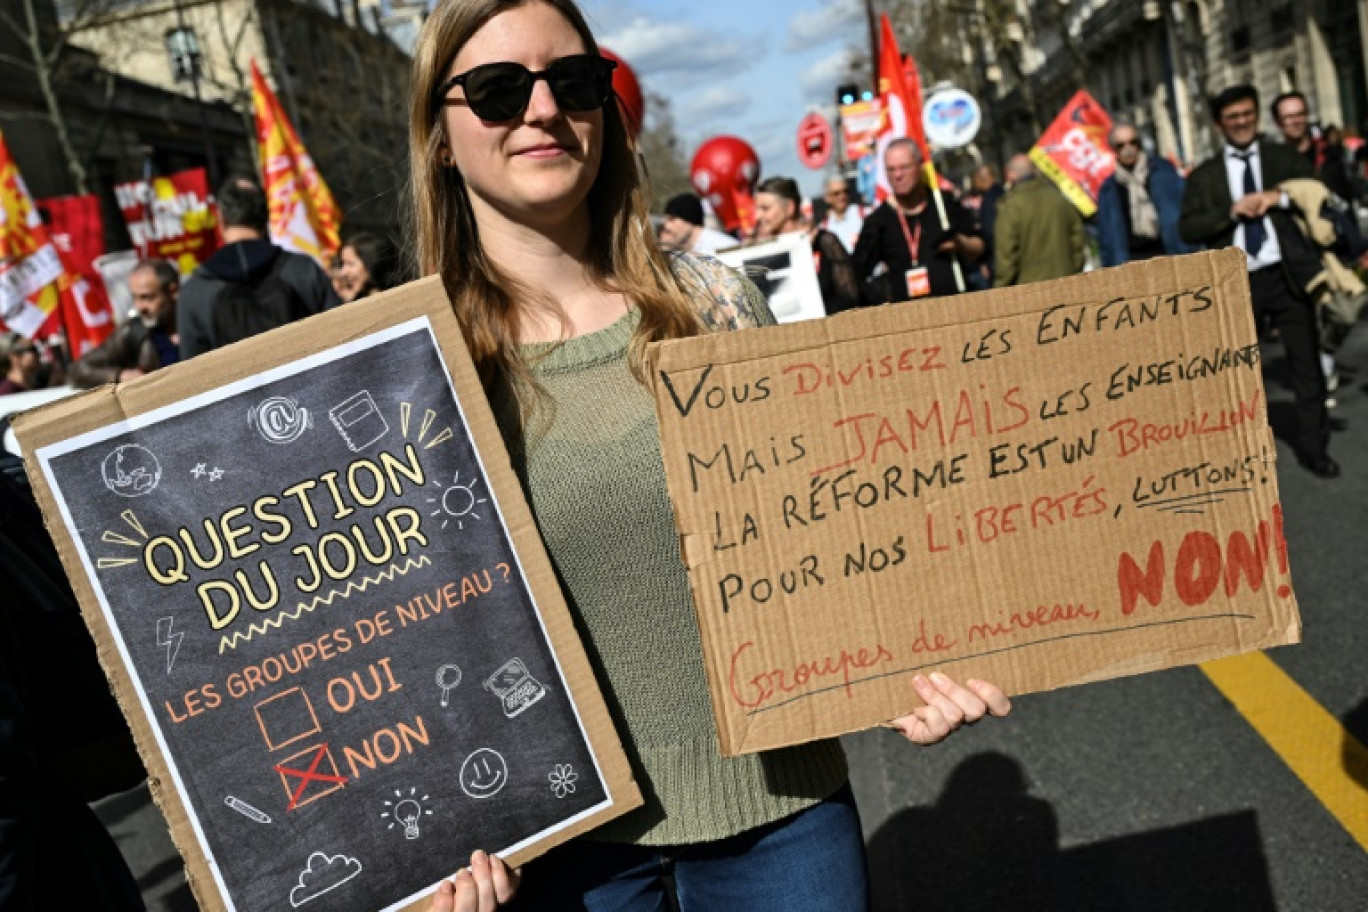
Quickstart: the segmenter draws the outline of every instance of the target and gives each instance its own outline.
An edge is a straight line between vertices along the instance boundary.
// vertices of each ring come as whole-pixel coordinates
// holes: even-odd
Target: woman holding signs
[[[721,757],[713,727],[696,621],[667,496],[651,395],[642,382],[642,355],[648,342],[773,323],[757,289],[715,261],[658,252],[632,145],[611,90],[611,72],[573,0],[443,0],[427,20],[415,54],[410,146],[420,267],[441,275],[500,420],[511,453],[646,799],[643,807],[535,860],[519,879],[483,852],[433,899],[433,910],[536,909],[664,909],[662,876],[672,871],[682,909],[817,910],[864,908],[866,889],[861,833],[839,744],[827,741],[731,759]],[[938,675],[912,683],[926,705],[892,723],[915,743],[934,744],[963,723],[1010,709],[1002,690],[985,682],[958,683]]]

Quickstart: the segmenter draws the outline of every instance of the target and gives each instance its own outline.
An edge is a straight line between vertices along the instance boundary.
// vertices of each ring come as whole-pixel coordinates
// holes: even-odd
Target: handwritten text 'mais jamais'
[[[143,567],[154,582],[169,587],[192,583],[191,574],[214,573],[230,562],[261,554],[253,571],[238,568],[224,577],[205,579],[194,586],[212,630],[219,631],[233,623],[245,603],[257,612],[271,611],[281,603],[281,587],[272,560],[282,557],[283,549],[326,521],[343,521],[361,509],[370,510],[410,489],[419,489],[427,482],[414,447],[406,444],[401,457],[383,451],[375,459],[359,458],[341,471],[332,471],[291,485],[279,493],[261,496],[248,505],[237,505],[218,515],[150,539],[142,549]],[[428,545],[417,509],[400,505],[382,512],[370,513],[311,541],[299,541],[287,551],[303,564],[292,583],[300,593],[315,593],[328,581],[348,580],[363,564],[379,568]]]

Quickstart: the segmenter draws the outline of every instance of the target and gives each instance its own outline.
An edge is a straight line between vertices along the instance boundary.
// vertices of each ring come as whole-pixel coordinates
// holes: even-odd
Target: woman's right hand
[[[428,912],[492,912],[511,899],[517,891],[521,871],[508,869],[499,857],[487,855],[484,851],[476,851],[471,857],[469,867],[461,869],[452,879],[441,883],[428,908]]]

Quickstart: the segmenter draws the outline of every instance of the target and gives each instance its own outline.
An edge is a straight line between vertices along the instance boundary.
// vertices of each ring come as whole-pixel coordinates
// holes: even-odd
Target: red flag
[[[101,344],[115,329],[114,315],[102,278],[92,262],[104,253],[103,230],[98,198],[93,195],[50,198],[38,201],[39,208],[47,211],[49,234],[59,253],[65,273],[57,283],[59,304],[39,331],[38,337],[46,338],[60,331],[64,333],[72,356],[80,357]]]
[[[886,13],[881,18],[881,34],[879,60],[879,81],[878,90],[884,113],[878,144],[878,158],[876,176],[877,195],[881,200],[891,195],[883,162],[884,153],[891,142],[901,138],[911,138],[917,143],[924,163],[929,166],[931,159],[922,124],[922,104],[919,75],[911,58],[904,59],[899,51],[891,22]]]
[[[1084,90],[1078,90],[1028,153],[1040,172],[1054,180],[1085,217],[1090,217],[1096,210],[1096,201],[1101,185],[1114,171],[1115,159],[1108,142],[1108,135],[1112,127],[1112,120],[1103,107]]]
[[[282,247],[312,256],[326,267],[339,246],[340,211],[333,197],[288,119],[278,100],[253,61],[251,67],[253,86],[252,94],[258,145],[263,172],[263,187],[268,199],[271,240]]]

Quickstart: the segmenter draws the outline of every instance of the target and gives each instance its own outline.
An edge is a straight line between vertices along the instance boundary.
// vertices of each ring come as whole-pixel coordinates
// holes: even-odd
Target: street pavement
[[[1368,774],[1361,745],[1368,744],[1368,483],[1368,329],[1361,327],[1340,356],[1347,373],[1333,414],[1344,423],[1331,448],[1345,471],[1337,481],[1320,481],[1298,467],[1287,444],[1294,420],[1280,347],[1265,346],[1270,417],[1278,436],[1279,480],[1293,576],[1304,626],[1303,644],[1269,651],[1269,658],[1338,723],[1311,743],[1283,742],[1277,752],[1199,668],[1190,667],[1017,698],[1010,718],[979,723],[933,748],[916,748],[888,731],[875,730],[844,738],[869,849],[872,887],[877,912],[1036,912],[1226,912],[1368,912],[1368,845],[1350,834],[1368,832],[1368,820],[1341,822],[1333,812],[1361,813]],[[132,866],[152,912],[195,909],[161,816],[143,788],[105,800],[97,808]],[[1314,792],[1287,766],[1284,754],[1313,772]],[[1246,706],[1280,706],[1276,693],[1256,690]]]

